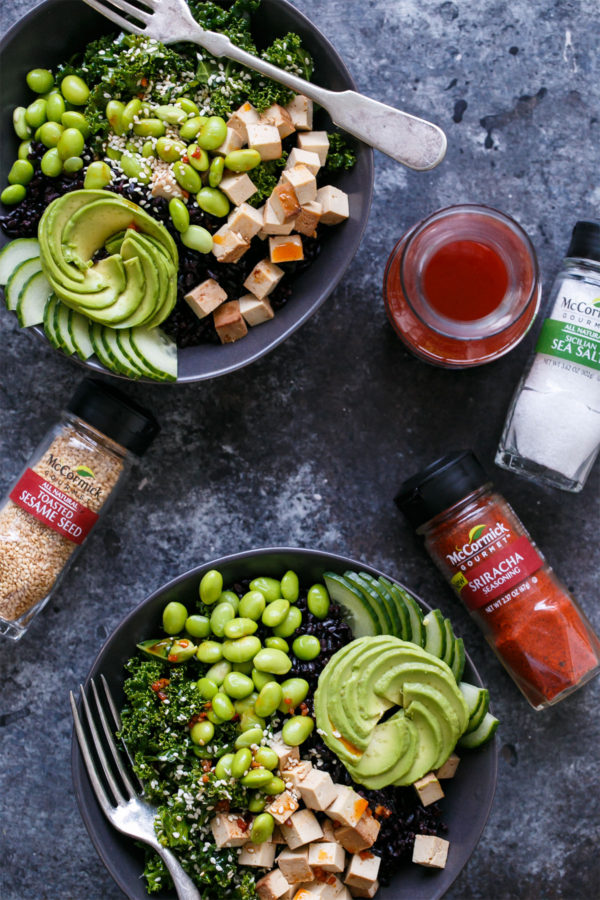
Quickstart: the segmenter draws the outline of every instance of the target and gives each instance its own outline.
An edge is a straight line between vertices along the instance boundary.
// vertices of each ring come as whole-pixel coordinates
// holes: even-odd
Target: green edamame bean
[[[200,253],[206,254],[211,251],[213,244],[213,240],[211,234],[201,226],[191,225],[181,236],[181,240],[184,245]]]
[[[235,716],[235,710],[233,704],[230,699],[225,693],[219,692],[213,698],[211,702],[214,711],[222,720],[229,721]]]
[[[114,147],[108,145],[105,149],[105,155],[108,159],[120,161],[123,155],[122,151],[121,151]]]
[[[169,137],[162,136],[157,139],[155,147],[157,155],[164,161],[169,162],[174,162],[180,160],[182,156],[186,153],[186,145]]]
[[[146,159],[151,158],[156,156],[155,151],[154,144],[152,140],[148,140],[143,144],[141,153],[142,157]]]
[[[152,110],[157,118],[171,125],[178,125],[186,121],[187,115],[181,107],[176,105],[167,104],[157,106]]]
[[[206,700],[212,700],[218,691],[218,685],[213,681],[206,677],[204,677],[198,680],[197,685],[198,690],[202,698]]]
[[[232,776],[231,767],[236,754],[231,753],[227,753],[218,760],[215,766],[215,775],[217,779],[224,780],[229,780]]]
[[[267,724],[266,723],[265,719],[248,710],[242,714],[240,720],[240,729],[243,733],[253,729],[260,728],[263,732]]]
[[[330,599],[326,587],[322,584],[315,584],[310,587],[307,596],[307,604],[309,611],[319,619],[325,619],[328,613],[330,605]]]
[[[31,162],[27,160],[21,160],[17,159],[13,164],[8,174],[8,178],[7,179],[10,185],[19,184],[25,186],[30,182],[34,174],[34,168]]]
[[[193,643],[187,639],[183,638],[184,639],[175,640],[170,647],[168,655],[168,661],[174,663],[180,663],[186,661],[196,654],[197,648]]]
[[[202,127],[207,121],[206,117],[200,116],[197,116],[190,118],[180,126],[179,131],[180,137],[185,141],[194,139]]]
[[[45,122],[47,121],[47,105],[46,100],[41,97],[39,97],[27,107],[25,117],[28,125],[35,129],[41,126]]]
[[[60,124],[53,121],[44,123],[39,130],[39,140],[48,148],[56,147],[64,131],[64,127]]]
[[[151,170],[143,163],[145,162],[141,156],[132,156],[124,154],[120,160],[121,169],[127,178],[134,180],[142,184],[148,184],[151,179]]]
[[[215,663],[209,668],[205,674],[205,677],[212,681],[220,687],[223,683],[228,674],[232,671],[232,667],[229,661],[221,659],[221,660]]]
[[[63,166],[62,160],[56,147],[47,150],[42,157],[40,164],[42,172],[49,177],[57,177],[61,174]]]
[[[200,582],[199,589],[200,600],[206,605],[212,605],[219,599],[223,586],[223,581],[221,573],[216,570],[209,570],[203,576]]]
[[[225,624],[224,633],[225,637],[231,639],[235,639],[250,635],[255,633],[258,627],[257,623],[253,619],[241,617],[243,618],[235,618],[229,621]]]
[[[256,150],[250,149],[238,149],[230,152],[225,158],[225,166],[232,171],[239,173],[250,171],[256,167],[261,161],[260,153]]]
[[[107,186],[112,180],[112,171],[110,167],[107,163],[100,161],[93,161],[87,168],[84,180],[84,188],[89,189],[101,189]]]
[[[245,675],[251,676],[253,665],[251,660],[247,661],[233,664],[233,670],[240,672]]]
[[[280,599],[282,596],[280,582],[276,579],[264,576],[253,579],[250,583],[250,589],[254,591],[260,591],[263,595],[267,603]]]
[[[240,616],[258,620],[261,616],[266,606],[266,602],[263,594],[257,591],[249,591],[241,598],[238,611]]]
[[[245,787],[257,789],[262,788],[272,780],[272,773],[268,770],[260,767],[255,769],[251,769],[248,773],[240,779],[240,783]]]
[[[269,796],[273,796],[277,795],[281,793],[285,790],[285,785],[284,781],[280,778],[276,776],[272,776],[271,780],[267,784],[262,787],[262,791]]]
[[[245,662],[252,659],[261,649],[261,640],[254,635],[250,635],[236,640],[225,640],[222,646],[223,656],[227,659],[234,663],[238,663]]]
[[[261,813],[264,809],[266,805],[266,798],[259,793],[261,792],[257,792],[252,795],[248,801],[248,810],[253,813]]]
[[[195,170],[202,172],[209,170],[210,161],[207,152],[201,148],[196,144],[190,144],[186,150],[186,154],[188,162]]]
[[[211,160],[208,172],[208,183],[211,188],[216,188],[220,183],[223,176],[225,165],[224,159],[220,156],[216,156]]]
[[[89,137],[90,131],[88,123],[84,115],[78,111],[67,110],[62,115],[60,121],[65,128],[71,128],[75,129],[81,133],[86,140]]]
[[[125,111],[125,104],[117,100],[109,100],[105,108],[105,114],[111,129],[116,135],[120,136],[124,134],[126,129],[123,122],[123,115]]]
[[[269,717],[276,711],[282,701],[283,694],[281,686],[276,682],[272,682],[266,684],[261,690],[255,704],[255,708],[256,714],[262,717]]]
[[[314,660],[320,653],[321,648],[319,640],[315,635],[299,635],[294,641],[292,645],[292,649],[294,654],[297,658],[306,661]]]
[[[19,146],[18,151],[18,160],[27,160],[31,149],[31,141],[22,141]]]
[[[90,91],[84,80],[78,76],[74,75],[69,75],[61,80],[60,89],[62,94],[67,102],[75,106],[80,106],[85,105],[88,99]]]
[[[205,616],[194,614],[187,617],[184,624],[185,625],[185,629],[191,636],[199,638],[207,638],[210,634],[210,620]]]
[[[51,71],[41,68],[37,68],[29,71],[26,76],[26,81],[28,86],[34,93],[43,94],[51,91],[54,85],[54,77]]]
[[[182,603],[175,601],[171,601],[165,607],[162,614],[162,622],[164,631],[168,634],[176,634],[183,630],[188,614],[186,607]]]
[[[193,743],[202,746],[206,745],[214,736],[215,731],[214,724],[208,720],[204,720],[194,724],[190,732],[190,736]]]
[[[284,599],[286,599],[292,604],[298,600],[299,594],[299,580],[297,575],[293,570],[288,570],[281,579],[281,593]]]
[[[240,734],[235,741],[235,746],[237,750],[243,747],[251,747],[252,745],[259,744],[263,737],[263,730],[259,727],[255,727]]]
[[[125,133],[131,129],[134,122],[134,118],[138,117],[142,108],[142,104],[139,98],[134,98],[126,104],[121,116],[122,133]]]
[[[309,716],[293,716],[284,722],[282,730],[282,736],[285,743],[291,746],[298,746],[304,742],[310,735],[314,728],[314,720]]]
[[[146,119],[142,119],[133,123],[133,131],[135,135],[143,137],[154,137],[158,138],[165,135],[166,131],[165,123],[156,118],[150,118]]]
[[[65,101],[59,91],[52,91],[46,99],[46,115],[48,121],[53,121],[58,123],[62,123],[62,116],[65,112]]]
[[[262,766],[272,771],[273,770],[278,767],[279,761],[277,753],[271,747],[260,747],[256,752],[253,759]]]
[[[196,655],[198,660],[207,664],[212,664],[218,662],[223,656],[223,652],[222,645],[217,642],[208,640],[210,641],[203,641],[199,646]]]
[[[180,97],[175,101],[188,116],[195,115],[199,115],[199,111],[198,107],[194,101],[187,97]]]
[[[262,616],[262,623],[268,627],[273,628],[282,623],[286,617],[290,608],[289,601],[281,599],[282,600],[275,600],[268,604]]]
[[[230,767],[232,776],[237,779],[241,778],[250,768],[252,761],[252,751],[247,747],[241,747],[234,755]]]
[[[206,713],[209,721],[216,725],[221,725],[226,721],[216,714],[214,710],[210,709]]]
[[[267,842],[271,837],[273,833],[275,822],[273,816],[268,813],[263,813],[256,816],[252,824],[250,835],[251,841],[257,844]]]
[[[63,166],[65,173],[70,174],[74,174],[82,169],[84,165],[83,158],[75,156],[73,157],[69,157],[64,161]]]
[[[211,116],[205,121],[197,135],[197,142],[199,146],[206,150],[215,150],[223,144],[227,137],[227,125],[223,118],[216,116]]]
[[[26,197],[26,189],[24,185],[16,184],[5,188],[0,195],[0,200],[5,206],[14,205],[19,203]]]
[[[225,678],[223,684],[223,689],[228,696],[235,699],[242,699],[250,695],[254,690],[254,684],[251,678],[241,673],[231,671]]]
[[[240,602],[239,598],[236,593],[230,590],[222,591],[218,599],[219,602],[226,602],[233,607],[237,614]]]
[[[253,667],[251,674],[252,679],[257,690],[260,691],[266,684],[274,682],[277,683],[275,677],[270,673],[259,672],[258,670]]]
[[[283,712],[289,712],[301,704],[307,697],[309,690],[309,684],[304,678],[289,678],[281,684],[282,692],[282,700],[279,709]]]
[[[259,651],[254,658],[254,666],[257,670],[268,672],[275,674],[285,674],[290,670],[292,663],[290,658],[283,651],[271,648],[267,648]]]
[[[24,107],[20,106],[15,108],[13,112],[13,125],[15,133],[20,140],[25,140],[31,137],[32,133],[32,129],[28,124],[26,118],[26,111]]]
[[[287,641],[283,638],[279,637],[270,637],[264,640],[265,646],[269,648],[278,649],[286,653],[290,652],[289,651],[289,645]]]
[[[236,700],[234,704],[236,711],[241,717],[244,713],[253,712],[254,708],[254,704],[258,696],[257,692],[253,692],[252,694],[245,698],[240,700]]]
[[[219,637],[223,637],[226,623],[234,619],[235,617],[235,612],[231,606],[227,603],[218,603],[213,610],[210,619],[210,624],[213,634]]]
[[[178,161],[173,165],[173,173],[177,182],[183,189],[192,193],[199,192],[202,184],[200,176],[189,164]]]
[[[286,638],[290,637],[302,623],[302,614],[301,610],[294,606],[291,606],[285,618],[281,623],[273,629],[275,636]]]

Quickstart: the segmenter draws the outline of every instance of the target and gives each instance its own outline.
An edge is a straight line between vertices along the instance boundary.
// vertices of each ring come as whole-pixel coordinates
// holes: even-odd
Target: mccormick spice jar
[[[151,413],[131,401],[118,391],[100,381],[85,379],[80,385],[58,423],[51,429],[33,455],[21,476],[0,504],[0,634],[17,640],[24,634],[33,617],[47,603],[65,570],[112,499],[133,458],[144,453],[160,429]]]
[[[508,503],[493,490],[484,469],[471,451],[462,451],[442,458],[403,483],[395,502],[424,539],[427,550],[481,628],[503,665],[534,708],[541,709],[559,701],[600,672],[600,641],[574,600],[555,574]]]

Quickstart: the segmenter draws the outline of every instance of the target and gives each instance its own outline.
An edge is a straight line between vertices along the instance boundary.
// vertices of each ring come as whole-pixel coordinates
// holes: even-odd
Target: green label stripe
[[[571,361],[591,368],[600,371],[600,336],[589,329],[547,318],[543,325],[536,347],[536,352]]]

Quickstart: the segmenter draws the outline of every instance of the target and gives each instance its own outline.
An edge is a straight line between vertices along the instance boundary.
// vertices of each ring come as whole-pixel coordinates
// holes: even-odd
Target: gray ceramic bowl
[[[377,577],[383,573],[362,563],[337,555],[304,549],[272,548],[240,553],[206,563],[170,582],[151,595],[126,617],[105,644],[92,666],[88,678],[106,677],[119,708],[124,700],[122,689],[125,662],[133,655],[135,643],[160,633],[162,610],[168,601],[176,599],[194,608],[201,574],[215,567],[223,574],[225,585],[260,575],[279,577],[289,569],[296,570],[304,586],[320,581],[324,571],[343,572],[348,569],[368,572]],[[443,819],[447,823],[450,849],[446,868],[438,872],[410,864],[402,865],[392,883],[377,894],[377,900],[439,900],[454,881],[475,849],[491,809],[497,777],[497,743],[495,739],[478,751],[464,752],[455,778],[445,783],[446,798],[442,801]],[[116,832],[103,816],[90,786],[77,743],[72,739],[72,768],[75,792],[82,817],[99,856],[123,892],[132,900],[148,900],[141,877],[143,869],[143,854],[132,841]],[[464,680],[480,685],[482,681],[467,655]],[[174,900],[174,893],[152,895],[159,900]],[[424,610],[430,607],[417,597]]]
[[[328,297],[342,277],[358,248],[368,218],[373,186],[373,154],[371,148],[356,143],[357,163],[351,172],[343,173],[335,182],[350,196],[350,219],[340,227],[328,229],[322,252],[313,265],[298,276],[293,282],[293,296],[271,321],[250,330],[246,337],[235,344],[223,346],[204,345],[179,351],[179,383],[193,382],[228,373],[249,364],[267,353],[283,341],[305,322]],[[28,92],[24,77],[31,68],[41,66],[52,67],[79,50],[89,41],[111,30],[110,24],[79,0],[45,0],[36,9],[19,21],[0,43],[0,181],[5,184],[7,173],[16,156],[18,141],[12,129],[11,116],[14,107],[23,104]],[[334,48],[306,17],[285,0],[263,0],[253,30],[257,43],[266,44],[289,31],[298,32],[315,60],[314,82],[334,90],[356,89],[354,83],[344,63]],[[331,121],[321,110],[315,117],[315,127],[332,130]],[[105,369],[93,358],[86,366],[104,373]],[[0,246],[8,240],[2,233]],[[42,328],[37,332],[45,339]]]

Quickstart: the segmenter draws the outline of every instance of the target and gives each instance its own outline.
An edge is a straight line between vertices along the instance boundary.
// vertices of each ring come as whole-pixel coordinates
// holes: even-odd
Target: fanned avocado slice
[[[161,288],[159,271],[154,258],[159,255],[154,245],[145,242],[143,235],[129,229],[121,247],[121,254],[124,260],[136,260],[141,269],[141,283],[140,302],[131,312],[128,316],[119,323],[120,329],[145,324],[155,313],[161,302],[160,288]]]
[[[443,694],[457,718],[459,730],[461,734],[465,731],[469,720],[468,708],[462,693],[456,684],[453,674],[443,662],[431,656],[419,661],[407,661],[397,666],[393,666],[373,684],[373,689],[376,694],[386,698],[392,703],[405,706],[404,699],[405,684],[411,685],[416,683],[431,686]]]
[[[435,716],[419,700],[414,700],[405,711],[405,715],[410,718],[417,731],[418,743],[415,759],[409,770],[400,778],[395,780],[393,784],[400,786],[412,784],[432,769],[441,752],[443,744],[441,727]]]
[[[127,275],[121,256],[112,256],[101,260],[95,266],[96,275],[100,276],[105,286],[102,290],[95,292],[85,292],[78,289],[69,288],[62,282],[49,279],[56,293],[64,303],[77,311],[82,311],[86,316],[89,310],[100,310],[112,306],[126,287]]]
[[[126,285],[112,305],[98,310],[82,307],[83,311],[91,320],[108,326],[123,327],[122,323],[130,317],[140,305],[144,296],[145,282],[141,264],[137,257],[125,260],[123,264],[126,275]]]
[[[458,718],[455,711],[442,692],[427,684],[413,683],[405,686],[404,693],[404,707],[410,708],[411,703],[416,700],[420,701],[436,718],[442,733],[442,745],[439,755],[432,768],[437,769],[445,762],[455,746],[457,741],[461,734]]]

